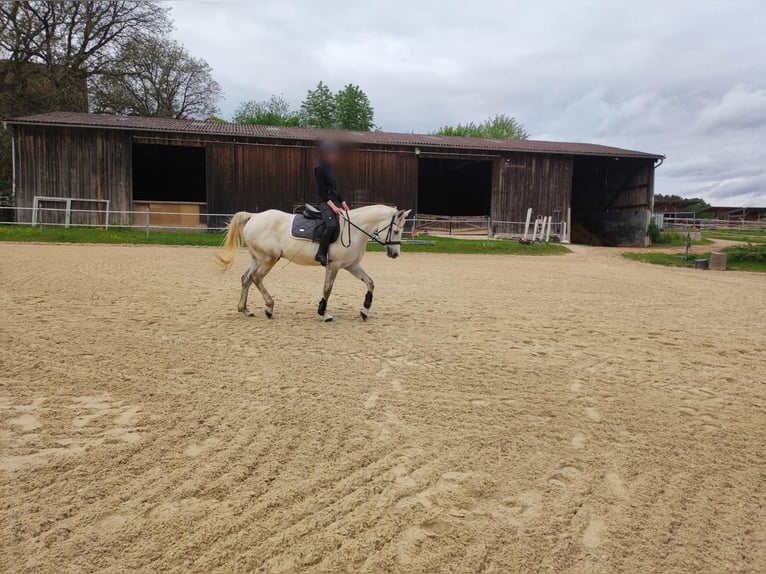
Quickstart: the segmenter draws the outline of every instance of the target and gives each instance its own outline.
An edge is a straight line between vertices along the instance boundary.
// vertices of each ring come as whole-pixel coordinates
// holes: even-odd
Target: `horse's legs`
[[[247,271],[242,275],[241,282],[242,286],[240,300],[238,306],[238,311],[243,312],[246,316],[251,317],[255,315],[247,307],[248,292],[253,280],[254,273],[258,270],[259,264],[258,260],[253,256],[251,264]]]
[[[331,263],[326,266],[325,283],[324,281],[323,297],[320,301],[317,312],[321,316],[325,322],[333,321],[333,317],[330,314],[326,313],[327,301],[331,293],[333,285],[340,267],[336,263]]]
[[[346,269],[354,276],[364,282],[367,288],[367,292],[364,300],[363,307],[360,312],[362,319],[366,321],[369,313],[369,310],[372,304],[374,287],[374,282],[370,276],[364,271],[359,263],[358,263]]]
[[[263,279],[269,272],[277,262],[277,258],[262,258],[259,263],[257,269],[253,275],[252,280],[263,296],[266,306],[265,313],[268,318],[272,318],[273,314],[274,303],[273,299],[263,284]]]

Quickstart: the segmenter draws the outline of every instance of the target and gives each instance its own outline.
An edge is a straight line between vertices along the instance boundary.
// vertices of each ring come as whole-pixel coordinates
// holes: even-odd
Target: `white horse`
[[[268,318],[273,317],[274,301],[263,284],[263,279],[281,258],[302,265],[319,265],[315,260],[318,244],[309,240],[292,238],[291,233],[293,215],[277,210],[270,210],[258,213],[239,212],[234,215],[229,223],[223,247],[226,253],[216,256],[225,271],[232,265],[236,249],[243,241],[253,258],[249,268],[241,278],[242,287],[238,310],[248,316],[255,315],[247,308],[247,298],[250,285],[254,283],[263,296],[266,306],[265,313]],[[343,268],[366,284],[367,291],[360,314],[366,321],[372,303],[374,286],[373,280],[362,268],[360,263],[365,253],[368,241],[372,240],[386,247],[387,256],[394,258],[399,256],[404,223],[411,210],[401,210],[383,205],[373,205],[350,210],[340,216],[341,233],[339,239],[329,246],[329,263],[326,268],[323,296],[318,307],[318,313],[326,322],[334,320],[327,312],[327,303],[338,271]]]

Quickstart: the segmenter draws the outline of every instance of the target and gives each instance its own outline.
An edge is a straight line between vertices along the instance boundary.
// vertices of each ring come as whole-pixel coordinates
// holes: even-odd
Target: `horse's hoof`
[[[273,312],[268,310],[264,310],[265,314],[268,319],[272,319],[273,317]]]
[[[364,322],[365,321],[366,321],[368,317],[368,314],[364,311],[360,311],[360,315]]]
[[[255,315],[250,309],[246,309],[242,312],[248,317],[254,317]]]
[[[332,322],[334,319],[334,317],[330,315],[325,315],[323,318],[323,322],[328,323],[328,322]]]

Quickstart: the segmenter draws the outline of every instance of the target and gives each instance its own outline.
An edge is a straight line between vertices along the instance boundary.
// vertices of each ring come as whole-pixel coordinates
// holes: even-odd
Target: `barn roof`
[[[9,124],[41,125],[128,130],[266,139],[285,139],[310,142],[315,142],[330,137],[338,138],[360,144],[440,148],[486,152],[517,152],[661,159],[662,155],[594,144],[529,140],[508,140],[384,132],[342,132],[310,128],[262,126],[183,119],[173,119],[64,112],[54,112],[16,118],[8,121]]]

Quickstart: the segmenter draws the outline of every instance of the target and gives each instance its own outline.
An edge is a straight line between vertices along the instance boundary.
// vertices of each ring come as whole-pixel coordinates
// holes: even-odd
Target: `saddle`
[[[296,239],[311,240],[309,241],[318,242],[325,228],[325,224],[321,211],[310,204],[306,204],[302,212],[293,216],[291,227],[291,236]],[[337,240],[339,233],[340,226],[338,226],[338,230],[331,239],[331,243]]]

